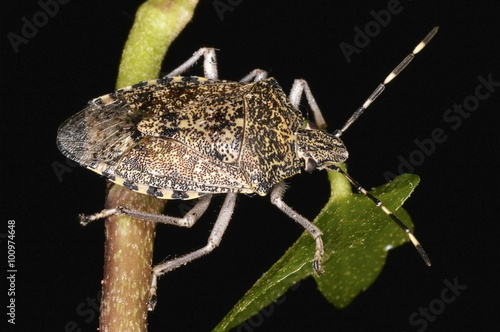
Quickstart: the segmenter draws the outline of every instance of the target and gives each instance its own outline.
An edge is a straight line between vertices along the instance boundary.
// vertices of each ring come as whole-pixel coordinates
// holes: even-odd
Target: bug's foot
[[[157,295],[156,291],[157,285],[157,276],[153,271],[152,275],[151,284],[149,292],[149,300],[147,304],[148,306],[148,311],[154,311],[155,307],[157,303]]]
[[[324,274],[324,270],[322,268],[321,263],[321,259],[317,260],[316,258],[313,262],[313,266],[314,270],[318,276]]]
[[[84,226],[85,226],[92,221],[90,218],[91,216],[83,214],[79,214],[79,220],[81,225]]]
[[[150,298],[147,304],[148,308],[148,311],[154,311],[155,307],[157,303],[157,300],[156,289],[151,289],[150,292]]]
[[[85,226],[91,222],[97,220],[106,218],[112,215],[123,213],[121,210],[123,208],[119,207],[118,208],[101,210],[103,211],[91,215],[81,214],[79,215],[80,223],[81,225]]]
[[[321,235],[319,235],[315,238],[316,242],[316,249],[313,264],[313,268],[317,275],[321,275],[324,274],[324,271],[321,264],[322,258],[324,252],[324,248],[322,240]]]

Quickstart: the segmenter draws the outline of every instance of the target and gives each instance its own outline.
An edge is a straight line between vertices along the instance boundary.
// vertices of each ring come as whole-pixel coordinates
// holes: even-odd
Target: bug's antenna
[[[388,215],[398,226],[404,230],[427,266],[431,266],[431,262],[427,254],[419,242],[416,238],[411,232],[409,228],[398,218],[386,207],[384,206],[380,200],[371,194],[365,189],[355,180],[351,176],[345,172],[339,167],[334,165],[328,165],[327,168],[334,171],[341,173],[356,189],[359,192],[366,196],[370,199]]]
[[[414,59],[415,55],[423,49],[427,45],[437,32],[439,27],[437,26],[432,29],[422,41],[417,45],[411,53],[407,55],[401,63],[395,67],[392,71],[379,86],[375,89],[362,106],[357,109],[353,114],[346,122],[342,128],[335,131],[334,134],[335,137],[340,137],[349,127],[353,123],[357,120],[370,105],[384,90],[387,84],[393,79]]]

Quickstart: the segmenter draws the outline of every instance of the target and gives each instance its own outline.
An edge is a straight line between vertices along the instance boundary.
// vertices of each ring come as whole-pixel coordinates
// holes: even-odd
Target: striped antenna
[[[411,53],[406,56],[391,72],[385,79],[372,93],[364,103],[353,114],[346,122],[342,128],[335,131],[333,136],[339,137],[354,123],[385,89],[386,85],[390,82],[405,69],[408,64],[414,59],[415,55],[421,51],[430,41],[434,37],[437,32],[439,27],[436,25],[414,49]],[[355,180],[348,174],[339,167],[334,165],[328,165],[327,168],[340,173],[356,188],[356,190],[366,196],[385,212],[407,235],[426,264],[426,265],[431,266],[431,262],[427,254],[415,236],[411,233],[410,229],[374,196],[365,189]]]
[[[385,79],[372,93],[368,98],[363,104],[362,106],[358,108],[346,122],[342,128],[335,131],[334,134],[335,137],[340,137],[364,112],[375,100],[379,96],[380,96],[385,89],[386,85],[390,82],[399,74],[403,71],[406,67],[414,58],[417,53],[418,53],[427,45],[437,32],[439,28],[438,25],[432,29],[422,41],[416,46],[412,52],[405,57],[403,61],[401,61],[399,65],[397,65]]]

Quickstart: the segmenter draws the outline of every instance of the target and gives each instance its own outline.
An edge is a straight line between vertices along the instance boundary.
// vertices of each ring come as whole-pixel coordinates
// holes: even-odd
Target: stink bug
[[[321,266],[323,247],[321,230],[286,204],[283,200],[284,180],[300,172],[326,169],[342,173],[357,190],[368,197],[405,231],[426,263],[430,265],[428,256],[408,228],[390,211],[338,166],[348,158],[348,151],[339,137],[370,105],[383,91],[386,85],[404,69],[414,57],[438,33],[436,26],[387,77],[355,112],[342,128],[330,134],[320,130],[327,126],[306,81],[301,79],[295,80],[288,98],[275,79],[267,77],[267,72],[256,69],[238,82],[218,80],[215,50],[211,48],[202,48],[180,66],[163,78],[136,84],[92,100],[87,107],[64,122],[58,130],[57,145],[65,156],[117,183],[134,191],[164,199],[198,199],[194,207],[181,218],[162,215],[153,215],[120,207],[105,210],[92,216],[82,216],[82,224],[114,214],[125,214],[162,223],[190,228],[207,209],[213,194],[227,194],[205,247],[153,267],[152,276],[150,310],[154,308],[157,280],[159,276],[210,252],[219,244],[233,212],[237,193],[266,195],[270,194],[271,202],[287,215],[305,228],[316,241],[313,268],[319,274],[323,273]],[[315,125],[304,125],[304,119],[298,108],[304,93],[314,117]],[[188,77],[178,76],[187,70],[203,56],[205,77]]]

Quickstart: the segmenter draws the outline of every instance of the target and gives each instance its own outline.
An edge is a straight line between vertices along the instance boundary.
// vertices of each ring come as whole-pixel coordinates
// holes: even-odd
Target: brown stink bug
[[[183,64],[163,78],[136,84],[92,100],[87,107],[64,122],[58,130],[57,145],[65,156],[117,183],[137,192],[165,199],[198,199],[194,207],[181,218],[162,215],[151,215],[121,207],[106,210],[91,216],[82,216],[82,223],[119,213],[181,227],[191,227],[207,209],[213,194],[227,194],[206,246],[181,257],[160,264],[152,268],[151,297],[155,298],[157,277],[208,253],[218,246],[231,218],[237,193],[265,195],[270,194],[271,202],[308,231],[316,242],[313,266],[318,275],[322,273],[321,258],[323,252],[322,231],[308,220],[296,212],[282,200],[285,186],[284,180],[300,172],[326,169],[342,173],[361,193],[367,196],[406,232],[426,263],[431,264],[425,252],[407,227],[390,211],[338,166],[348,158],[348,151],[339,137],[370,105],[383,91],[386,85],[404,69],[414,57],[433,37],[439,28],[435,27],[417,46],[387,77],[351,117],[342,128],[331,134],[322,131],[326,124],[306,81],[301,79],[295,80],[288,98],[275,79],[267,77],[267,72],[256,69],[238,82],[219,80],[214,48],[202,48]],[[205,78],[177,76],[188,70],[200,57],[204,57]],[[315,126],[305,124],[304,118],[298,108],[304,93],[314,118]],[[152,299],[150,309],[155,305]]]

